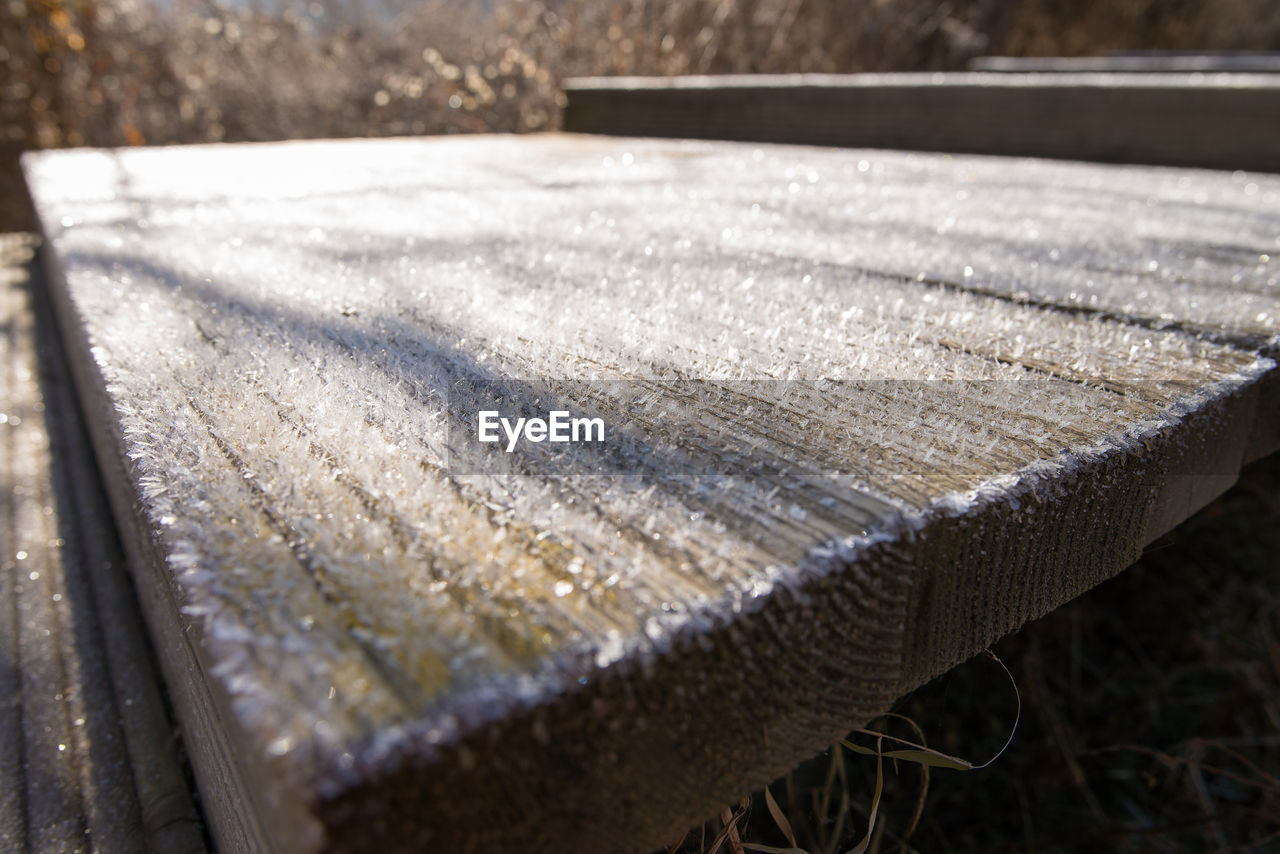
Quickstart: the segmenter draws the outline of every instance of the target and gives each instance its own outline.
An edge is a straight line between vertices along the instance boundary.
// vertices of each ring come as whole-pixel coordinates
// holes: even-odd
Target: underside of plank
[[[1280,432],[1273,367],[1280,289],[1271,258],[1280,254],[1280,180],[1272,176],[766,146],[547,136],[46,153],[25,162],[48,241],[51,286],[122,528],[219,841],[227,850],[644,850],[796,763],[915,686],[1128,565],[1141,548],[1231,484],[1244,461],[1274,450]],[[477,442],[480,411],[512,417],[564,411],[603,422],[604,442],[512,446]]]
[[[89,451],[47,305],[34,306],[28,274],[34,241],[24,234],[0,236],[0,366],[0,475],[4,505],[0,529],[0,809],[0,848],[7,851],[53,852],[154,850],[190,854],[204,850],[203,834],[175,750],[175,727],[167,715],[123,562]]]

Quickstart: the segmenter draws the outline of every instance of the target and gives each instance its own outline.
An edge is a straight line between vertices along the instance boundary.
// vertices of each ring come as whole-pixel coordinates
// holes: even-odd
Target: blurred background
[[[0,201],[0,231],[31,228],[29,212],[21,205],[16,160],[22,150],[66,146],[102,146],[471,132],[525,132],[556,128],[560,106],[559,81],[568,76],[936,70],[960,69],[979,55],[1040,56],[1099,55],[1118,50],[1280,50],[1280,3],[1270,0],[644,0],[312,0],[0,0]]]

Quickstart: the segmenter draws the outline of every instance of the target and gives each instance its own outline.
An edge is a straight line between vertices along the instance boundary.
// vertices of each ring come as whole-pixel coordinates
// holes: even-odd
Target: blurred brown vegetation
[[[322,0],[277,3],[217,0],[0,0],[0,229],[30,226],[18,209],[16,158],[25,149],[80,145],[97,146],[548,129],[557,123],[560,78],[578,75],[959,69],[976,54],[1079,55],[1117,49],[1280,49],[1280,5],[1271,0],[812,0],[442,0],[396,5],[396,0]]]

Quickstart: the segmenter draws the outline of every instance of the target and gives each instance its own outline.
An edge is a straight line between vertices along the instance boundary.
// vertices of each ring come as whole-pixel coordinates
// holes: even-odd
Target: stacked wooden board
[[[167,713],[125,567],[87,445],[47,304],[35,304],[29,275],[33,241],[29,235],[2,235],[0,243],[0,500],[4,501],[0,524],[0,850],[37,852],[158,851],[192,854],[205,850],[203,833],[178,758],[176,733]]]
[[[549,135],[43,153],[25,163],[47,239],[50,284],[112,499],[216,836],[225,850],[646,850],[882,711],[899,695],[1128,565],[1146,544],[1230,485],[1243,463],[1273,451],[1280,440],[1280,398],[1273,359],[1280,308],[1280,178],[1266,175],[887,152]],[[602,421],[604,442],[478,442],[482,411],[517,417],[561,411]]]

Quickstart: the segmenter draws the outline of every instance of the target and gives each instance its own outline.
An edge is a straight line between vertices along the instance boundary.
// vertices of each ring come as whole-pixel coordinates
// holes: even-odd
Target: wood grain
[[[155,633],[220,844],[228,850],[645,850],[810,755],[911,688],[1126,566],[1146,544],[1230,485],[1244,461],[1275,449],[1279,433],[1274,376],[1280,179],[1270,176],[879,152],[552,136],[41,153],[25,163],[47,238],[51,287],[150,624]],[[560,408],[603,417],[613,439],[602,447],[539,445],[511,454],[472,441],[477,409],[493,400],[520,413]]]

